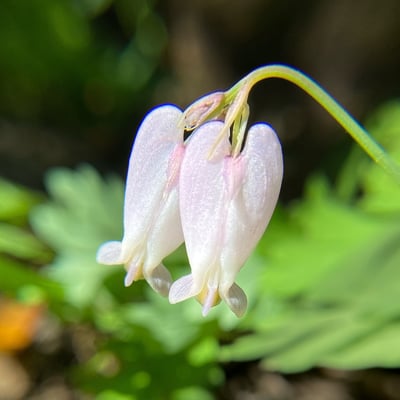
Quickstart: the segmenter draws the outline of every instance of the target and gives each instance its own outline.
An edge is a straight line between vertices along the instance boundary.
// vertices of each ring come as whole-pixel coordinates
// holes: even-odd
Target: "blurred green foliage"
[[[30,230],[28,223],[28,213],[32,207],[41,201],[41,196],[26,189],[0,178],[0,294],[9,295],[28,302],[36,302],[44,298],[50,299],[60,299],[62,295],[62,289],[60,285],[36,273],[35,266],[47,263],[52,259],[52,253]]]
[[[51,203],[37,207],[32,215],[32,222],[36,232],[56,251],[56,256],[48,275],[63,284],[68,302],[76,306],[80,309],[92,303],[95,296],[101,296],[103,280],[113,272],[112,269],[100,268],[94,257],[95,251],[99,243],[107,239],[110,235],[121,236],[121,228],[114,223],[121,220],[121,210],[123,199],[123,184],[118,178],[111,178],[104,183],[98,174],[90,166],[84,166],[77,172],[59,169],[48,174],[46,181],[48,191],[55,201]],[[117,207],[110,207],[113,203]]]

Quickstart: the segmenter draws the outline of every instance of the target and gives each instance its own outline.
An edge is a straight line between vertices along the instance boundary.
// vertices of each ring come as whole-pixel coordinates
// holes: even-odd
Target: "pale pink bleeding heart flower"
[[[183,235],[181,225],[178,202],[178,183],[179,171],[184,152],[183,137],[183,129],[177,128],[183,113],[173,105],[164,105],[153,110],[144,119],[138,131],[130,158],[125,195],[124,212],[124,235],[122,241],[113,241],[103,244],[99,249],[97,255],[97,262],[108,265],[124,264],[127,271],[124,285],[129,286],[134,280],[145,278],[152,288],[163,295],[167,296],[172,281],[169,271],[162,265],[162,260],[183,242]]]
[[[169,296],[170,303],[177,303],[195,295],[203,305],[203,315],[207,314],[212,306],[218,303],[220,299],[224,300],[237,316],[242,316],[248,306],[245,292],[234,282],[238,273],[261,237],[268,224],[276,204],[281,186],[283,170],[282,153],[280,143],[274,131],[267,125],[262,123],[252,126],[248,132],[244,148],[236,157],[232,156],[232,147],[226,134],[221,140],[219,135],[225,124],[219,121],[211,121],[199,127],[190,138],[181,167],[179,183],[179,195],[181,219],[187,252],[192,273],[181,278],[171,285]],[[212,158],[209,160],[210,148],[214,148]]]

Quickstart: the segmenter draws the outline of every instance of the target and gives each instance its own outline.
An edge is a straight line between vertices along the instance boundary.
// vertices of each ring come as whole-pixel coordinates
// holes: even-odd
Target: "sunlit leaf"
[[[370,162],[364,173],[362,181],[362,186],[365,191],[365,195],[361,200],[361,207],[366,210],[373,212],[395,213],[399,218],[400,212],[400,188],[389,175],[378,166]],[[394,101],[381,107],[370,119],[368,125],[369,129],[377,139],[389,152],[393,159],[400,163],[400,101]]]
[[[45,262],[49,261],[51,254],[49,250],[32,234],[24,229],[10,224],[0,223],[0,252],[8,254],[18,258],[26,259],[38,262]]]
[[[349,369],[352,368],[371,368],[377,365],[388,368],[394,368],[400,366],[399,338],[400,326],[399,321],[380,326],[374,331],[360,339],[345,346],[330,353],[323,357],[323,363],[328,366],[335,368]]]
[[[48,270],[49,275],[63,284],[70,303],[78,305],[87,305],[93,300],[105,277],[115,272],[115,268],[102,266],[96,263],[95,257],[98,246],[105,241],[121,237],[122,223],[120,222],[122,218],[123,186],[121,181],[115,178],[104,181],[90,166],[83,166],[75,172],[64,169],[53,170],[48,176],[47,185],[53,200],[41,205],[34,209],[31,215],[31,222],[37,234],[51,246],[57,253],[55,260]]]
[[[4,257],[0,257],[0,290],[13,296],[25,287],[36,287],[42,292],[44,297],[49,297],[55,300],[59,300],[64,296],[60,285],[30,269],[25,265]]]
[[[14,221],[21,222],[25,221],[29,210],[34,205],[40,201],[40,196],[20,186],[19,186],[0,178],[0,195],[1,199],[0,206],[0,220],[12,222]]]

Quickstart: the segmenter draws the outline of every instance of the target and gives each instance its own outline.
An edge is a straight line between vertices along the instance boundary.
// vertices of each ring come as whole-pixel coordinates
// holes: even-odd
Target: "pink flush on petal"
[[[183,136],[183,129],[178,128],[178,124],[182,117],[182,112],[176,106],[164,105],[153,110],[144,119],[138,131],[130,158],[125,195],[124,212],[124,235],[122,241],[113,241],[103,244],[99,249],[97,255],[98,262],[106,265],[124,264],[127,271],[125,282],[126,287],[138,279],[145,278],[156,291],[167,296],[171,283],[171,277],[168,271],[162,264],[162,260],[179,246],[183,241],[178,201],[178,181],[180,168],[184,153]]]
[[[178,279],[171,287],[169,297],[170,303],[176,303],[195,296],[203,305],[203,315],[207,314],[212,306],[218,303],[220,299],[224,300],[237,316],[243,315],[247,306],[247,299],[243,291],[235,282],[238,273],[266,229],[276,204],[281,186],[283,171],[282,153],[280,143],[274,131],[267,124],[256,124],[250,128],[243,151],[236,158],[231,155],[232,149],[228,137],[218,141],[211,160],[208,157],[210,150],[215,144],[224,124],[218,121],[211,121],[199,127],[190,138],[181,167],[179,183],[179,197],[182,226],[191,270],[191,274]]]

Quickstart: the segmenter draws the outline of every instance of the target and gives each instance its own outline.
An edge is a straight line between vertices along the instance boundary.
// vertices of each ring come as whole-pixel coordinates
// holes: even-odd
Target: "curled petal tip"
[[[121,257],[122,251],[122,246],[121,242],[117,241],[110,241],[103,244],[98,250],[96,256],[96,261],[101,264],[110,265],[115,265],[124,263]]]
[[[156,267],[146,279],[152,288],[157,292],[166,298],[168,296],[172,282],[172,277],[166,267],[161,264],[157,267]]]
[[[221,293],[221,296],[235,314],[239,318],[245,314],[247,307],[247,298],[244,292],[237,284],[233,284],[225,293]]]
[[[171,304],[175,304],[179,302],[183,301],[195,295],[194,290],[193,278],[192,275],[186,275],[173,283],[170,289],[169,294],[169,301]]]

